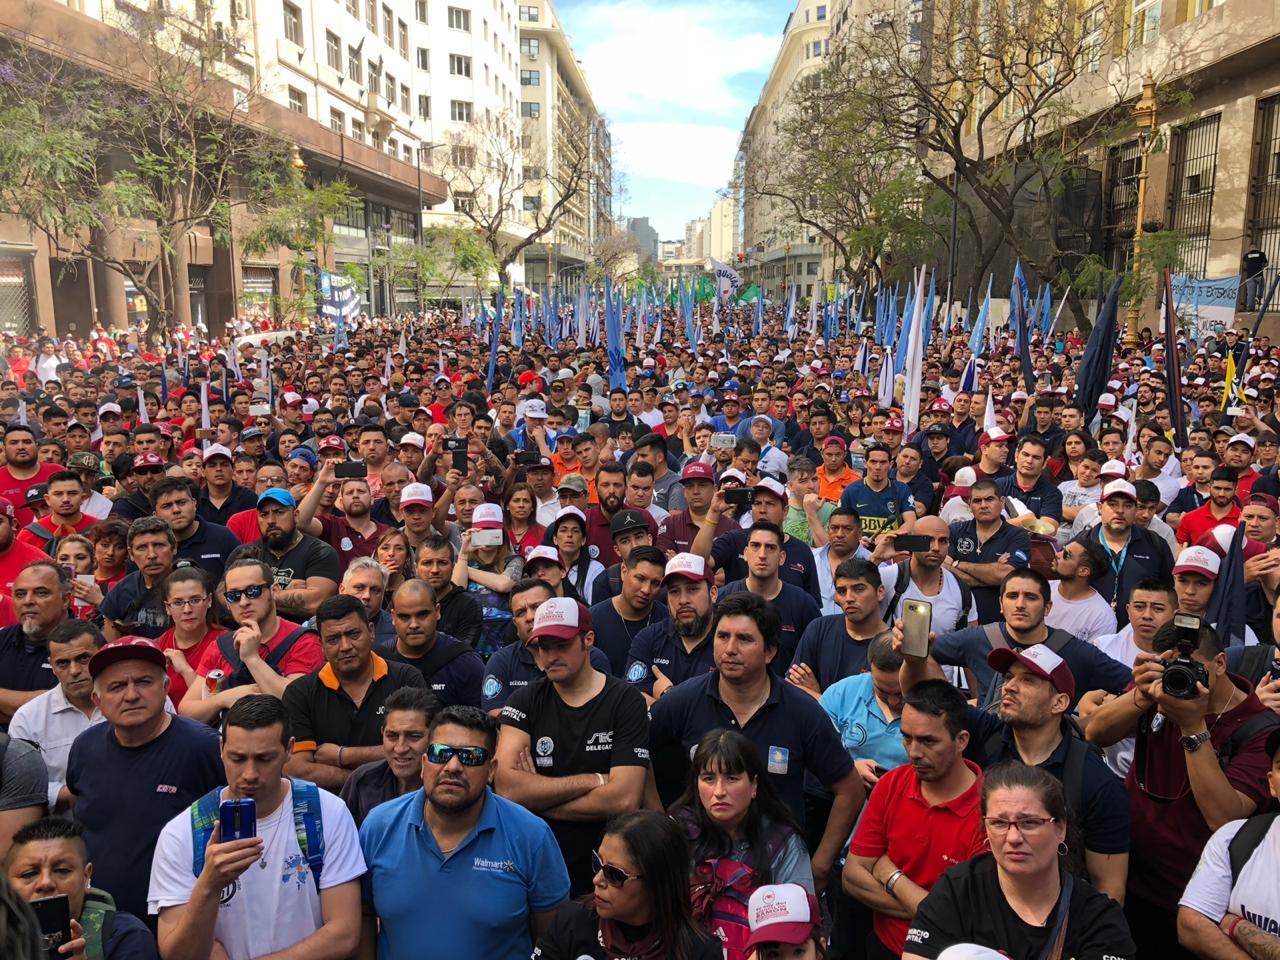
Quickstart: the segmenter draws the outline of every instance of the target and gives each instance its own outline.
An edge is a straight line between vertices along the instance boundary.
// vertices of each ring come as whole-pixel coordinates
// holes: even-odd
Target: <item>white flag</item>
[[[743,282],[742,278],[738,272],[730,266],[712,258],[708,258],[709,268],[715,277],[718,291],[722,295],[736,294]]]
[[[905,378],[904,400],[905,436],[911,436],[919,426],[921,393],[923,378],[923,334],[925,299],[924,292],[924,278],[925,270],[921,269],[916,286],[913,316],[904,368]]]

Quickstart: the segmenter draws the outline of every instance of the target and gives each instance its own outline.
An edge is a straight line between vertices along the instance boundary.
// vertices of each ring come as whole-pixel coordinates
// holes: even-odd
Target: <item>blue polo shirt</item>
[[[811,623],[820,617],[819,605],[808,593],[784,581],[781,592],[767,603],[778,612],[781,622],[780,649],[770,665],[772,672],[782,678],[795,657],[800,638]],[[718,593],[718,600],[740,592],[747,592],[744,580],[736,580],[725,585]]]
[[[650,750],[657,786],[665,808],[673,802],[687,784],[691,752],[703,735],[716,728],[737,729],[755,744],[779,795],[801,824],[805,823],[804,774],[810,771],[822,785],[830,787],[853,770],[852,761],[841,745],[840,738],[828,715],[811,695],[784,681],[772,677],[768,698],[742,728],[720,696],[718,671],[683,682],[653,704],[651,711]]]
[[[1016,474],[995,480],[1001,494],[1007,497],[1014,497],[1023,503],[1036,517],[1052,519],[1060,523],[1062,519],[1062,496],[1057,485],[1051,482],[1043,472],[1029,490],[1025,490],[1019,485]]]
[[[799,588],[810,595],[818,605],[822,603],[822,597],[813,550],[798,538],[785,536],[783,546],[783,559],[779,571],[780,579]],[[713,543],[711,559],[713,567],[724,572],[726,582],[745,579],[749,572],[744,557],[750,530],[739,529],[717,537]]]
[[[1076,697],[1071,706],[1085,693],[1099,688],[1116,695],[1124,692],[1132,685],[1132,669],[1107,655],[1092,644],[1072,636],[1057,653],[1067,664],[1075,680]],[[990,700],[992,681],[996,674],[987,664],[987,657],[992,648],[982,625],[942,634],[936,638],[930,653],[939,664],[966,667],[974,671],[977,679],[981,706],[985,706]],[[1000,630],[1009,646],[1016,650],[1024,647],[1009,636],[1006,626],[1001,622]]]
[[[971,519],[950,524],[950,555],[954,561],[981,563],[994,563],[1004,554],[1009,554],[1008,563],[1016,569],[1025,569],[1029,564],[1031,544],[1029,532],[1002,520],[1001,525],[987,541],[981,542],[978,537],[976,520]],[[978,622],[993,623],[1001,619],[999,608],[999,586],[974,586],[972,590]]]
[[[1093,582],[1093,586],[1104,599],[1111,603],[1116,615],[1119,630],[1128,624],[1127,601],[1133,589],[1141,580],[1151,577],[1166,581],[1172,581],[1173,557],[1168,545],[1162,538],[1141,527],[1131,527],[1129,543],[1119,552],[1114,551],[1104,542],[1102,524],[1098,524],[1085,533],[1092,542],[1099,544],[1111,562],[1102,576]]]
[[[517,640],[503,646],[487,661],[481,688],[480,708],[488,713],[500,710],[514,691],[524,687],[544,674],[535,665],[532,655],[524,645]],[[592,666],[599,671],[607,674],[611,671],[608,659],[602,650],[593,646],[590,656]]]
[[[872,490],[864,480],[855,481],[846,487],[840,498],[840,506],[854,509],[860,518],[863,535],[869,537],[894,530],[901,526],[901,515],[906,512],[918,512],[909,487],[900,482],[890,479],[886,487],[881,491]]]
[[[364,902],[371,903],[379,919],[378,957],[383,960],[412,957],[422,960],[453,960],[464,957],[483,957],[487,960],[526,960],[532,951],[530,915],[553,910],[568,899],[569,883],[565,865],[549,826],[537,816],[487,789],[480,817],[470,834],[446,857],[424,821],[425,790],[421,789],[375,807],[361,826],[360,841],[368,869],[361,882]]]
[[[817,678],[820,688],[824,691],[839,680],[867,672],[869,668],[867,652],[871,643],[871,639],[857,640],[850,636],[847,630],[844,613],[820,617],[809,624],[801,637],[793,662],[807,664]]]
[[[637,634],[631,646],[625,680],[643,693],[652,695],[655,678],[651,669],[655,664],[673,685],[714,670],[712,636],[710,632],[691,652],[686,649],[683,641],[678,634],[673,620],[666,620],[645,628]]]
[[[0,688],[18,691],[47,690],[53,688],[58,682],[49,665],[47,646],[43,643],[31,643],[19,624],[0,629]]]
[[[229,556],[241,544],[238,538],[225,526],[211,521],[200,519],[195,533],[189,538],[178,543],[177,560],[187,560],[207,573],[215,582],[221,579]]]
[[[617,611],[611,598],[592,605],[590,611],[595,634],[595,647],[605,653],[609,662],[608,674],[624,678],[628,663],[630,649],[636,637],[644,630],[670,619],[666,605],[655,602],[646,618],[637,621],[625,620]]]
[[[838,680],[826,688],[819,702],[837,728],[842,744],[853,759],[870,759],[884,770],[890,770],[907,762],[908,758],[902,742],[900,718],[886,719],[874,694],[872,679],[868,672]]]

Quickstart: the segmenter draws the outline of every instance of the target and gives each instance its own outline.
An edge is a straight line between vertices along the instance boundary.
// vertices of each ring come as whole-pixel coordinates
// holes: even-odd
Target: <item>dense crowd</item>
[[[735,317],[691,344],[672,312],[652,347],[622,343],[612,371],[605,345],[564,338],[550,347],[509,304],[494,338],[453,310],[219,339],[177,328],[161,344],[99,329],[85,342],[3,337],[0,371],[0,787],[0,957],[84,960],[274,960],[859,958],[1061,960],[1280,958],[1280,834],[1269,811],[1280,794],[1280,626],[1272,618],[1280,579],[1280,346],[1228,327],[1197,342],[1143,332],[1136,347],[1110,344],[1104,393],[1081,396],[1086,339],[1073,330],[1023,344],[1000,329],[974,358],[963,321],[935,325],[914,384],[869,331],[833,340]]]

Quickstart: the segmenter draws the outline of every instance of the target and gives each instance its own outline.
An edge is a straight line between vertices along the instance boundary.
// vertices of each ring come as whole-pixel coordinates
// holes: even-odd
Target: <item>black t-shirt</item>
[[[439,613],[438,630],[474,648],[479,638],[483,617],[481,607],[475,598],[467,591],[449,584],[449,592],[442,595],[437,593],[437,604]]]
[[[135,570],[116,583],[108,592],[100,609],[105,618],[122,625],[126,634],[158,639],[169,627],[170,621],[164,605],[159,582],[150,589],[146,588],[141,571]]]
[[[318,745],[328,743],[346,747],[379,745],[382,741],[381,725],[385,715],[385,701],[390,694],[403,687],[426,687],[421,671],[402,663],[389,662],[373,653],[373,679],[359,707],[342,688],[331,666],[327,664],[314,672],[298,678],[286,687],[282,700],[289,713],[297,751],[314,751]]]
[[[439,700],[442,706],[461,705],[479,707],[481,700],[481,688],[484,671],[484,662],[477,653],[454,638],[437,631],[435,645],[429,655],[419,658],[410,658],[393,649],[385,654],[386,659],[412,666],[421,673],[428,687]],[[438,649],[442,651],[454,647],[464,647],[464,652],[458,655],[429,675],[424,670],[427,662]]]
[[[655,603],[646,617],[639,620],[625,620],[617,611],[611,598],[593,605],[590,609],[595,636],[595,646],[607,655],[609,662],[609,673],[616,677],[623,677],[627,664],[629,652],[637,635],[648,627],[669,620],[669,613],[665,605]]]
[[[606,954],[600,942],[598,918],[590,908],[578,901],[570,901],[557,909],[548,928],[539,939],[532,955],[532,960],[606,960]],[[723,950],[720,940],[691,929],[687,934],[683,956],[689,960],[723,960]],[[624,931],[638,939],[651,931],[647,928],[630,928],[623,926]],[[675,956],[675,951],[670,951],[669,955]]]
[[[932,960],[948,947],[966,942],[998,950],[1011,960],[1036,960],[1041,956],[1054,923],[1053,918],[1042,928],[1025,923],[1009,906],[999,886],[995,861],[991,854],[984,854],[944,871],[920,906],[907,934],[904,951]],[[1074,880],[1062,956],[1082,960],[1131,960],[1137,951],[1121,906],[1083,881]]]
[[[332,546],[314,537],[303,534],[297,543],[282,555],[277,556],[263,544],[262,557],[272,568],[276,584],[285,590],[292,581],[315,577],[331,579],[336,583],[341,579],[339,556]]]
[[[649,720],[645,701],[639,691],[608,675],[600,693],[579,708],[566,705],[551,682],[543,677],[512,693],[500,713],[500,722],[527,733],[538,774],[556,777],[589,773],[608,774],[614,766],[649,766]],[[605,820],[585,822],[546,818],[556,837],[569,872],[572,895],[577,896],[591,890],[591,853],[602,839]]]

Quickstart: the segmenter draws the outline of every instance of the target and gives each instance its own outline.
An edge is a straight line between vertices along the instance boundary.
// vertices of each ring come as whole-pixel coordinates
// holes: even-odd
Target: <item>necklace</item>
[[[258,864],[261,870],[266,870],[268,865],[267,861],[270,849],[276,839],[281,826],[281,822],[285,819],[283,814],[284,810],[284,803],[282,802],[275,812],[275,821],[270,832],[270,836],[264,838],[263,854]],[[287,798],[291,804],[292,799],[291,792]]]

